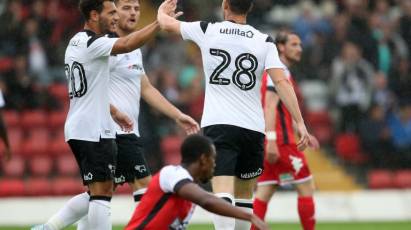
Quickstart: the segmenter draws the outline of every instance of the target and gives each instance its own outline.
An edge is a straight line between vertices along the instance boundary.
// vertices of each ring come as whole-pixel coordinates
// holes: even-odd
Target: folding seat
[[[55,84],[51,84],[48,88],[48,92],[54,97],[58,99],[60,102],[65,103],[69,101],[68,91],[68,87],[66,84],[56,83]]]
[[[4,73],[9,71],[13,69],[14,65],[14,60],[12,58],[8,57],[1,57],[0,60],[0,73]]]
[[[407,189],[411,188],[411,171],[410,169],[408,170],[401,170],[394,173],[394,185],[396,188]]]
[[[52,171],[53,167],[53,162],[51,158],[47,156],[41,155],[37,156],[34,156],[29,159],[28,163],[28,167],[32,177],[46,177],[50,175]]]
[[[65,195],[73,195],[81,193],[86,191],[86,188],[82,185],[82,181],[78,178],[68,177],[56,177],[52,182],[51,186],[52,194],[60,196]]]
[[[362,152],[359,138],[356,134],[348,133],[344,133],[346,134],[341,134],[337,136],[335,143],[335,148],[338,156],[344,160],[350,163],[356,164],[360,164],[364,163],[367,159],[365,155]]]
[[[25,181],[25,190],[24,194],[27,196],[47,196],[51,195],[51,182],[49,179],[45,178],[30,178]]]
[[[334,132],[333,122],[330,116],[328,111],[315,111],[313,112],[308,112],[304,117],[308,125],[312,131],[312,134],[318,139],[321,144],[326,144],[330,143],[333,138]]]
[[[19,127],[20,123],[20,116],[18,112],[13,110],[5,110],[4,112],[3,110],[3,115],[4,121],[7,127],[10,129],[10,128]]]
[[[23,138],[23,134],[21,130],[22,129],[15,127],[17,128],[12,128],[8,129],[8,135],[10,143],[10,146],[12,150],[15,155],[20,155],[21,153],[21,147]]]
[[[75,158],[74,155],[62,155],[58,157],[57,158],[56,165],[57,169],[57,173],[61,176],[75,176],[79,175],[79,169]]]
[[[45,127],[48,121],[47,120],[47,115],[45,111],[41,110],[30,110],[22,112],[20,121],[21,125],[24,129],[36,128],[41,127]]]
[[[58,129],[60,128],[64,128],[64,124],[66,119],[67,114],[66,112],[61,110],[62,111],[54,111],[50,113],[49,112],[48,123],[48,127],[52,130]]]
[[[50,144],[48,150],[49,154],[53,156],[68,155],[72,155],[71,152],[71,150],[68,144],[65,142],[64,131],[63,129],[59,129],[54,132],[54,137],[50,140]]]
[[[181,137],[177,136],[167,136],[161,140],[161,148],[163,155],[163,159],[165,164],[178,164],[182,161],[181,160],[180,148],[182,141]]]
[[[24,176],[25,170],[25,162],[23,158],[19,156],[15,155],[17,156],[13,156],[9,162],[5,164],[3,164],[3,168],[2,169],[4,177],[8,178],[12,177],[13,178],[21,178]]]
[[[368,182],[368,187],[372,189],[386,189],[393,188],[394,186],[393,175],[391,171],[385,170],[373,170],[369,171],[367,176]]]
[[[21,154],[27,157],[29,156],[38,155],[43,155],[47,154],[47,151],[50,144],[49,142],[50,136],[49,130],[47,128],[43,127],[44,128],[38,128],[30,130],[28,134],[27,138],[25,138],[21,147]]]
[[[24,184],[22,180],[23,179],[0,179],[0,197],[22,196],[24,195]]]

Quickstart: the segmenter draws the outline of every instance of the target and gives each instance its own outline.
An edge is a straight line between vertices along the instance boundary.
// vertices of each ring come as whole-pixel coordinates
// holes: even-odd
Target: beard
[[[106,34],[112,32],[114,32],[115,28],[113,27],[112,29],[112,27],[108,21],[108,20],[100,18],[99,22],[99,26],[100,30],[102,33],[102,34]]]

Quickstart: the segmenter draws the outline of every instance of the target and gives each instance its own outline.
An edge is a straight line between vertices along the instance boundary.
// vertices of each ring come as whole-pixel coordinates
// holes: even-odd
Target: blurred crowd
[[[328,111],[334,122],[336,133],[353,133],[359,136],[370,167],[386,167],[388,162],[395,167],[411,167],[411,73],[410,69],[411,47],[411,0],[319,0],[315,1],[303,0],[255,0],[255,7],[249,18],[250,24],[274,36],[276,31],[282,28],[290,28],[301,36],[304,46],[304,54],[302,62],[293,70],[305,96],[306,111]],[[76,4],[79,0],[2,0],[0,6],[0,87],[5,97],[8,109],[18,110],[35,109],[57,110],[65,108],[64,104],[51,96],[48,89],[51,84],[65,83],[64,70],[62,66],[65,48],[70,37],[81,29],[82,23]],[[151,81],[168,99],[190,115],[199,120],[202,113],[204,88],[201,56],[197,47],[178,38],[160,33],[156,38],[144,47],[145,68]],[[159,139],[165,135],[179,134],[172,122],[149,108],[142,102],[141,127],[148,152],[158,152]],[[186,0],[179,3],[179,8],[185,12],[183,20],[221,20],[220,0],[199,1]],[[161,0],[151,1],[156,8]]]

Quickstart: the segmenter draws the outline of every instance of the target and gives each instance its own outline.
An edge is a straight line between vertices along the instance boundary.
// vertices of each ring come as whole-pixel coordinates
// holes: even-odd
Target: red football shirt
[[[292,117],[290,113],[283,103],[280,101],[277,107],[276,126],[277,140],[277,144],[280,145],[297,144],[294,136],[293,125],[293,121]],[[261,92],[262,104],[265,108],[265,95],[267,90],[275,90],[273,85],[269,83],[268,77],[269,77],[266,71],[263,75],[261,87]],[[287,77],[292,84],[296,92],[298,98],[300,98],[300,92],[297,87],[295,82],[289,72],[290,71],[286,71],[288,75]]]
[[[165,166],[160,172],[153,176],[146,192],[143,196],[139,205],[135,210],[131,219],[125,229],[128,230],[138,230],[142,229],[147,230],[158,230],[179,229],[186,226],[193,212],[194,206],[191,202],[183,199],[174,193],[183,185],[192,182],[192,178],[186,169],[180,166]]]

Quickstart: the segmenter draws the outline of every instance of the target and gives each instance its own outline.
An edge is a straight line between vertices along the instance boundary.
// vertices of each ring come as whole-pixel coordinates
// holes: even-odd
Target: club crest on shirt
[[[135,169],[136,170],[141,173],[142,173],[147,171],[145,165],[137,165],[134,167]]]
[[[131,64],[133,65],[130,65],[129,64],[128,69],[133,70],[135,70],[142,71],[143,69],[140,65],[136,64]]]
[[[90,171],[87,175],[83,175],[84,182],[85,181],[91,181],[93,179],[93,175]]]

